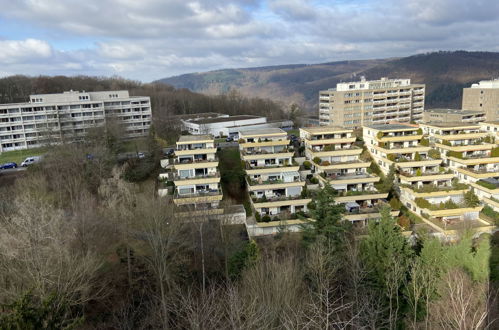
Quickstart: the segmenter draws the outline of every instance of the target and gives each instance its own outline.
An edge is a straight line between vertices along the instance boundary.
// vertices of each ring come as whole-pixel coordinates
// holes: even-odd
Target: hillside
[[[245,95],[272,98],[288,104],[294,102],[301,104],[311,111],[316,111],[318,90],[334,87],[337,82],[350,80],[363,74],[368,79],[378,79],[384,76],[392,78],[410,78],[416,83],[425,83],[427,89],[426,96],[426,107],[460,107],[461,103],[462,88],[480,80],[493,78],[499,76],[499,53],[455,51],[457,52],[439,52],[416,55],[403,58],[335,62],[311,65],[289,65],[255,68],[233,69],[220,70],[201,73],[186,74],[158,80],[179,88],[187,88],[193,91],[209,94],[217,94],[235,88]]]

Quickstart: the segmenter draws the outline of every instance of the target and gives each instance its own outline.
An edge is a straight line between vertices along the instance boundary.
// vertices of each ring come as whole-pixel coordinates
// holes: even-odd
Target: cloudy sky
[[[146,82],[178,74],[224,68],[296,63],[316,63],[339,60],[393,57],[437,50],[476,50],[499,51],[499,0],[491,0],[248,0],[0,0],[0,76],[15,74],[117,75]]]

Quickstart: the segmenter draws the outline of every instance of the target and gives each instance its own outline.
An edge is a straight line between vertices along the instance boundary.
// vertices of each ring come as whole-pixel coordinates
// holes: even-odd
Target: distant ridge
[[[296,64],[234,69],[225,69],[199,73],[186,74],[162,79],[157,81],[172,85],[177,88],[186,88],[196,92],[211,94],[218,94],[226,92],[231,89],[236,89],[245,95],[258,97],[271,98],[289,104],[293,102],[300,104],[310,111],[315,111],[317,107],[318,91],[333,87],[340,81],[358,80],[360,76],[364,76],[368,79],[378,79],[385,76],[392,78],[411,78],[414,83],[423,83],[427,84],[426,101],[426,107],[446,107],[453,108],[461,106],[462,88],[480,80],[489,79],[499,77],[499,53],[490,52],[446,51],[442,51],[399,58],[364,60],[348,60],[316,64]]]

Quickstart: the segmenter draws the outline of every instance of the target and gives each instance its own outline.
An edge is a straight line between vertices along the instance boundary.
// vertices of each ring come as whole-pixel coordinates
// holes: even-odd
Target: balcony
[[[175,191],[174,196],[175,199],[179,199],[194,198],[202,197],[217,196],[222,194],[221,190],[217,189],[208,189],[210,190],[206,190],[194,192],[187,194],[179,194],[178,191]]]
[[[192,180],[203,179],[216,178],[220,178],[220,174],[217,172],[215,173],[207,174],[197,175],[186,177],[182,177],[175,173],[173,177],[175,181],[179,180]]]

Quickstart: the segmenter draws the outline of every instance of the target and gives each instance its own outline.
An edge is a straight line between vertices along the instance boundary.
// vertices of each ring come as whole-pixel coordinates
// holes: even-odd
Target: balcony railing
[[[211,189],[209,190],[193,192],[188,194],[179,194],[178,191],[175,191],[174,198],[179,199],[186,198],[201,197],[212,196],[216,196],[221,194],[221,191],[218,189]]]
[[[216,158],[210,159],[183,159],[179,161],[178,159],[173,160],[173,164],[190,164],[197,163],[214,162],[218,162],[218,158],[214,157]]]
[[[274,202],[279,201],[287,201],[305,199],[303,198],[302,198],[301,194],[293,196],[277,195],[270,197],[266,197],[258,198],[255,196],[251,196],[253,202],[256,203]]]
[[[195,175],[187,177],[182,177],[177,174],[174,175],[174,180],[190,180],[208,178],[216,178],[220,177],[220,175],[218,172],[213,174]]]

